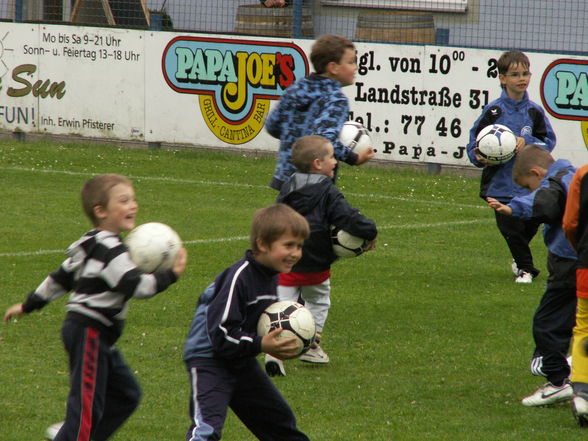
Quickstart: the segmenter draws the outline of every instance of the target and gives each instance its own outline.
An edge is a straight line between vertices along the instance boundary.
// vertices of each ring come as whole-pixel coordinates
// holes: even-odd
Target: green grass
[[[578,440],[583,434],[573,421],[568,404],[528,410],[519,401],[543,382],[529,374],[528,365],[532,350],[531,319],[545,284],[545,249],[539,236],[532,242],[537,265],[544,270],[540,279],[528,287],[514,284],[510,272],[510,255],[493,222],[493,215],[477,196],[479,179],[372,167],[341,166],[339,186],[353,205],[377,222],[380,232],[377,249],[359,258],[335,263],[332,278],[332,306],[322,342],[332,361],[327,367],[312,367],[296,361],[287,362],[288,377],[274,380],[296,412],[300,428],[313,440],[420,441]],[[62,261],[64,249],[90,227],[79,207],[79,188],[92,174],[118,172],[133,178],[140,207],[139,222],[158,221],[171,224],[186,242],[190,265],[181,281],[154,299],[132,302],[128,322],[119,345],[143,386],[145,396],[139,409],[113,439],[117,441],[162,441],[183,439],[187,425],[188,381],[180,355],[197,297],[218,272],[242,256],[253,211],[274,201],[276,193],[267,187],[275,163],[272,158],[194,151],[123,149],[105,145],[0,142],[0,285],[2,289],[0,311],[19,301]],[[0,441],[41,441],[46,427],[63,418],[68,382],[66,358],[59,338],[66,297],[42,310],[0,328]],[[222,439],[237,441],[249,441],[254,439],[231,413]]]

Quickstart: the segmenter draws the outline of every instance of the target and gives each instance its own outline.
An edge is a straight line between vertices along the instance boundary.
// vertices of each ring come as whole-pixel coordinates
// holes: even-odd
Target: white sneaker
[[[63,422],[55,423],[53,424],[46,429],[46,439],[50,441],[54,440],[54,439],[61,428],[65,422],[61,421]]]
[[[307,352],[303,354],[299,357],[301,361],[312,363],[321,364],[325,364],[329,363],[329,359],[328,355],[324,352],[320,346],[312,348],[312,346]]]
[[[519,269],[517,265],[515,260],[513,259],[511,264],[511,268],[513,273],[513,275],[517,276],[518,275]]]
[[[268,354],[265,354],[265,368],[267,375],[271,377],[280,376],[286,376],[285,368],[283,362],[283,361]]]
[[[588,401],[581,396],[578,395],[573,397],[572,404],[572,412],[578,423],[582,427],[588,427]]]
[[[562,386],[555,386],[549,382],[540,387],[531,395],[524,398],[523,397],[522,404],[529,407],[542,406],[554,404],[560,402],[572,400],[573,392],[571,384],[567,380]]]
[[[515,282],[518,283],[522,283],[527,284],[532,283],[533,279],[533,278],[532,274],[519,269],[517,277],[515,278]]]

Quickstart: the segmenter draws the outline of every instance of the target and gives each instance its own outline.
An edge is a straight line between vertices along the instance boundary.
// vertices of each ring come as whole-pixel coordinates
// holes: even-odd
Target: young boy
[[[576,300],[575,277],[577,258],[575,251],[565,237],[562,228],[562,221],[569,185],[575,171],[574,167],[566,160],[562,159],[555,161],[549,152],[540,146],[530,145],[519,151],[513,167],[513,178],[517,184],[531,192],[527,195],[515,197],[506,205],[491,197],[487,198],[489,206],[501,214],[544,223],[543,231],[544,241],[548,249],[548,259],[547,263],[549,274],[544,294],[533,317],[533,335],[536,347],[531,362],[531,372],[535,375],[547,377],[548,382],[531,395],[521,400],[524,406],[541,406],[571,399],[572,389],[568,379],[570,371],[566,358],[569,348],[575,321]]]
[[[54,439],[58,441],[106,441],[129,417],[138,406],[141,393],[140,388],[132,372],[115,345],[122,332],[127,309],[127,302],[132,298],[148,298],[166,289],[184,272],[187,258],[185,248],[178,252],[173,268],[162,273],[148,274],[140,272],[130,258],[127,247],[121,242],[119,234],[134,228],[138,207],[131,182],[125,177],[114,174],[98,175],[86,182],[81,191],[81,199],[84,211],[95,227],[67,249],[68,258],[33,291],[29,294],[25,302],[13,305],[5,312],[4,321],[9,322],[11,318],[42,308],[48,303],[71,291],[70,299],[66,306],[67,313],[62,330],[64,346],[69,355],[70,387],[65,421]]]
[[[490,165],[477,154],[476,137],[483,128],[492,124],[501,124],[510,128],[517,138],[517,152],[526,144],[537,144],[549,152],[553,150],[556,140],[555,134],[541,107],[529,100],[527,89],[531,78],[530,63],[526,55],[518,51],[509,51],[502,54],[497,63],[500,83],[503,90],[501,97],[484,107],[484,111],[474,124],[470,132],[470,140],[467,146],[468,157],[475,166],[484,167],[481,180],[480,195],[483,199],[491,197],[507,205],[513,197],[526,195],[527,191],[512,181],[512,172],[514,158],[502,165]],[[525,220],[515,217],[506,216],[497,210],[495,214],[497,226],[508,246],[513,259],[511,267],[517,283],[530,283],[540,273],[534,265],[529,243],[536,233],[539,225],[533,220]]]
[[[375,248],[377,232],[375,223],[361,214],[349,204],[333,183],[334,172],[337,162],[335,158],[333,145],[324,137],[319,135],[309,135],[299,138],[294,144],[292,150],[292,161],[298,171],[292,175],[289,181],[283,185],[277,200],[289,205],[306,218],[310,226],[310,238],[304,242],[302,257],[291,272],[279,274],[278,293],[280,300],[298,301],[300,297],[315,319],[317,332],[315,341],[309,350],[299,357],[301,361],[322,364],[329,363],[329,358],[319,344],[330,305],[330,266],[337,258],[333,251],[331,239],[331,228],[335,226],[368,241],[365,251]],[[285,376],[285,371],[282,361],[268,355],[266,359],[266,370],[270,376]]]
[[[315,134],[324,136],[334,145],[336,158],[351,165],[360,165],[373,158],[374,152],[371,147],[357,154],[339,142],[339,134],[344,123],[348,119],[349,109],[348,100],[340,87],[353,84],[357,66],[355,47],[350,40],[336,35],[323,35],[317,39],[312,47],[310,56],[315,72],[308,77],[301,79],[286,90],[278,105],[268,116],[265,126],[270,135],[281,140],[276,167],[270,187],[279,190],[284,182],[296,171],[290,159],[292,143],[303,135]]]
[[[576,275],[576,290],[577,300],[576,323],[573,334],[572,358],[573,362],[571,379],[574,395],[572,406],[573,412],[581,427],[588,427],[588,330],[588,237],[587,232],[588,220],[587,216],[588,200],[588,164],[578,169],[571,181],[563,221],[563,229],[566,236],[577,252],[578,256]]]
[[[277,273],[288,273],[301,256],[303,242],[309,235],[308,223],[303,217],[284,204],[277,204],[259,210],[255,213],[250,234],[251,250],[246,251],[245,256],[218,275],[213,283],[200,295],[189,333],[184,345],[184,359],[189,373],[191,389],[190,414],[192,421],[186,436],[186,441],[205,441],[220,440],[228,408],[230,407],[252,433],[260,440],[308,441],[308,437],[298,430],[292,410],[258,363],[256,357],[261,351],[280,358],[290,358],[297,353],[295,338],[279,338],[280,328],[263,337],[256,334],[257,324],[261,313],[277,299],[276,287]]]

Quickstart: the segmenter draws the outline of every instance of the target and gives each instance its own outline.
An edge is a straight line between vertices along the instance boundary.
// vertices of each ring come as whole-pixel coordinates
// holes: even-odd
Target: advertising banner
[[[309,58],[313,41],[241,36],[188,34],[103,28],[33,24],[0,23],[0,130],[29,132],[191,145],[276,151],[279,143],[262,128],[265,118],[288,86],[313,71]],[[487,104],[501,95],[496,62],[502,51],[439,46],[356,43],[358,68],[355,84],[343,89],[349,99],[351,119],[362,123],[369,131],[377,158],[383,160],[470,166],[465,151],[472,125]],[[588,57],[529,52],[531,79],[529,97],[544,108],[558,138],[554,156],[570,159],[576,166],[588,162]]]

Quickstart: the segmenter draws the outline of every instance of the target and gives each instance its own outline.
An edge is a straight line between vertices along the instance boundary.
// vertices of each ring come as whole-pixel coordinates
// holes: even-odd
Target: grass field
[[[524,408],[519,401],[543,382],[529,373],[528,364],[532,350],[531,319],[545,284],[545,252],[540,236],[532,242],[536,260],[543,273],[535,283],[523,286],[513,283],[508,251],[493,222],[493,215],[477,196],[479,180],[451,175],[429,175],[411,171],[342,165],[338,184],[352,204],[377,222],[380,232],[377,249],[359,258],[337,262],[333,268],[332,306],[322,342],[332,361],[327,367],[312,367],[296,361],[287,362],[288,377],[274,380],[296,412],[300,428],[316,441],[460,441],[541,440],[574,441],[586,436],[574,423],[568,404],[534,409]],[[275,192],[267,187],[274,163],[272,158],[195,151],[135,150],[102,145],[0,142],[0,311],[19,301],[62,261],[64,249],[90,227],[79,206],[79,188],[92,174],[118,172],[133,178],[140,207],[138,222],[157,221],[171,224],[185,241],[189,254],[189,266],[183,278],[168,291],[150,300],[132,302],[128,322],[119,345],[143,386],[144,398],[140,408],[113,439],[117,441],[182,441],[187,425],[188,382],[181,358],[183,344],[198,296],[218,272],[242,256],[253,211],[274,201]],[[0,328],[0,441],[41,441],[47,426],[62,419],[68,386],[67,364],[60,337],[65,297],[42,310]],[[231,414],[222,438],[229,441],[249,441],[254,439]]]

